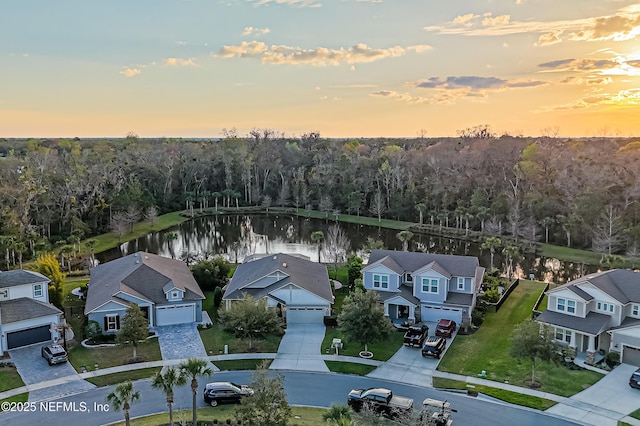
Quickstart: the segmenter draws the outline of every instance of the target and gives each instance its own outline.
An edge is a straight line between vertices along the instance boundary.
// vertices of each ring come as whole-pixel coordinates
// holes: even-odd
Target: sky
[[[241,137],[253,129],[271,129],[291,137],[318,131],[322,137],[425,137],[455,136],[459,130],[485,124],[498,134],[533,136],[640,136],[640,2],[621,0],[108,0],[2,0],[0,7],[0,137],[125,137],[130,131],[141,137],[219,137],[233,129]]]

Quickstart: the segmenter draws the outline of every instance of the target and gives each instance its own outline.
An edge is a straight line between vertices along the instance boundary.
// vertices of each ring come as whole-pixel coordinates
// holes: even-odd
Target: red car
[[[445,319],[441,319],[438,323],[436,327],[435,334],[441,337],[450,338],[456,329],[456,322],[451,320]]]

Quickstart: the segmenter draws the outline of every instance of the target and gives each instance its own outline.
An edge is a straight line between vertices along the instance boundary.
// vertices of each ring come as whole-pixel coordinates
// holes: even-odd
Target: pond
[[[338,223],[331,220],[325,220],[283,215],[220,215],[203,217],[188,221],[170,229],[151,233],[139,238],[122,244],[118,247],[98,254],[98,262],[104,262],[139,251],[144,251],[185,260],[197,259],[219,255],[229,261],[238,263],[251,254],[276,253],[295,253],[303,255],[314,261],[318,261],[318,245],[311,240],[311,234],[315,231],[322,231],[326,237],[329,227],[336,225],[342,229],[350,241],[350,248],[366,261],[367,255],[366,245],[368,237],[382,241],[385,249],[402,250],[402,242],[395,236],[399,231],[358,224]],[[597,265],[579,264],[528,254],[514,262],[515,276],[526,278],[532,274],[536,279],[559,283],[566,282],[597,270]],[[481,265],[490,268],[490,251],[481,249],[480,244],[462,240],[416,233],[409,242],[409,251],[420,251],[436,253],[477,256]],[[494,265],[506,273],[507,267],[501,253],[497,250],[494,257]],[[323,262],[330,262],[327,254],[321,251],[319,259]],[[175,233],[173,240],[168,233]]]

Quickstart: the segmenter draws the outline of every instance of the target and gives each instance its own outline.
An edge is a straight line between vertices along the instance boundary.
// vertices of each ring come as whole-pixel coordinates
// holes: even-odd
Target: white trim
[[[152,303],[154,302],[148,299],[139,297],[140,296],[133,295],[125,291],[121,290],[120,290],[118,291],[111,296],[114,297],[119,297],[118,295],[122,293],[132,298],[139,300],[144,303]],[[130,301],[130,302],[135,303],[137,302],[134,302]]]
[[[372,273],[372,288],[375,289],[382,289],[387,290],[389,289],[390,281],[390,275],[388,274],[376,273]],[[380,278],[379,279],[378,281],[379,285],[377,287],[376,284],[376,277]],[[384,282],[383,278],[386,278],[386,286],[384,286],[385,282]]]
[[[457,277],[457,290],[464,290],[465,288],[465,277]]]
[[[270,272],[265,275],[261,276],[258,278],[250,282],[243,285],[234,291],[237,291],[263,279],[271,277],[274,273],[280,272],[286,275],[281,278],[283,279],[290,276],[288,275],[290,274],[285,274],[282,270],[278,269],[275,270]],[[275,281],[264,288],[274,284],[279,281]],[[272,277],[275,278],[277,277]]]
[[[118,326],[119,319],[120,315],[118,314],[110,314],[103,316],[106,320],[106,330],[104,331],[117,331],[120,329]],[[111,328],[111,325],[113,325],[113,328]]]
[[[574,315],[575,317],[577,310],[577,304],[576,300],[571,299],[564,297],[556,297],[556,302],[555,311],[557,312],[561,312],[570,315]],[[569,308],[573,308],[573,312],[569,312]],[[572,302],[574,306],[569,306],[570,302]],[[560,304],[560,300],[564,301],[562,302],[564,303]],[[562,306],[562,309],[560,309],[560,306]]]
[[[118,301],[111,299],[101,304],[92,310],[87,312],[87,316],[89,313],[100,312],[106,312],[104,311],[98,310],[107,304],[112,302],[117,304],[121,306],[126,310],[129,306]],[[112,311],[114,310],[112,309],[105,311],[107,312]]]
[[[440,282],[440,280],[436,278],[425,277],[421,277],[420,289],[422,293],[437,294],[439,294]],[[432,291],[433,284],[434,280],[436,282],[436,286],[437,290],[436,291]],[[427,288],[427,290],[425,290],[425,281],[428,281]]]
[[[33,298],[39,298],[43,297],[44,293],[43,284],[41,283],[34,283],[32,287],[33,294]],[[40,294],[38,296],[36,293],[36,287],[37,287],[41,288],[39,290]]]

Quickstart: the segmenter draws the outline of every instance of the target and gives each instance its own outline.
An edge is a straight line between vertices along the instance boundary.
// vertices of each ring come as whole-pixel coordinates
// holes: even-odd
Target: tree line
[[[57,245],[72,253],[80,239],[112,231],[120,236],[137,221],[154,219],[159,214],[179,210],[201,210],[245,206],[283,206],[324,211],[328,215],[343,213],[402,220],[482,232],[489,236],[503,235],[578,248],[592,248],[604,254],[638,255],[640,206],[640,140],[624,138],[564,139],[549,136],[536,138],[501,136],[482,131],[459,132],[459,138],[371,139],[327,139],[314,132],[291,138],[270,129],[254,129],[245,137],[228,130],[222,140],[142,139],[132,135],[120,140],[41,139],[0,141],[0,265],[5,268]]]

